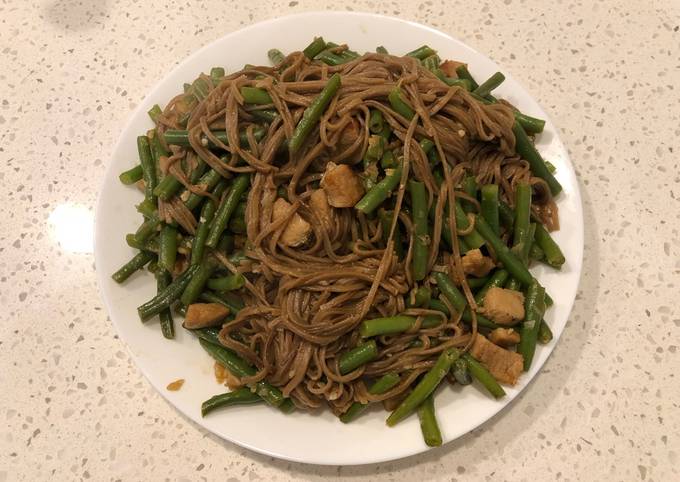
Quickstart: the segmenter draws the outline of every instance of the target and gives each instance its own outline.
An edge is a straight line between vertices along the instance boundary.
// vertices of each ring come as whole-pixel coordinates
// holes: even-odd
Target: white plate
[[[138,366],[160,394],[192,420],[221,437],[245,447],[271,456],[308,463],[345,465],[381,462],[414,454],[427,450],[421,436],[417,417],[413,416],[392,428],[386,428],[384,411],[372,411],[351,424],[341,424],[328,410],[318,415],[299,412],[284,415],[264,405],[228,408],[201,419],[200,406],[202,401],[225,390],[213,378],[212,362],[192,336],[178,327],[176,341],[164,340],[156,320],[142,325],[135,308],[155,294],[155,283],[151,274],[136,275],[120,287],[109,276],[135,253],[124,241],[125,233],[133,232],[141,221],[133,206],[140,201],[140,192],[120,184],[116,175],[131,166],[137,155],[135,138],[152,126],[146,112],[155,103],[163,105],[201,72],[207,72],[213,66],[222,65],[231,73],[247,63],[268,65],[267,50],[275,46],[285,52],[302,49],[316,34],[337,42],[346,42],[357,51],[374,51],[376,46],[383,45],[392,53],[403,54],[425,43],[435,48],[441,57],[466,61],[476,79],[484,79],[499,69],[506,74],[506,80],[495,94],[508,99],[526,113],[547,119],[547,115],[523,88],[502,68],[486,57],[459,41],[431,28],[397,19],[369,14],[341,12],[320,12],[295,15],[256,24],[225,36],[190,56],[158,84],[136,110],[123,132],[115,149],[102,188],[97,210],[95,255],[101,292],[109,313],[121,337],[127,344]],[[479,426],[512,401],[537,373],[551,352],[565,325],[575,297],[581,269],[583,245],[583,222],[580,194],[572,165],[552,123],[548,120],[538,146],[543,155],[557,167],[557,177],[564,189],[558,200],[562,230],[554,234],[568,261],[560,272],[540,267],[533,270],[555,301],[546,318],[555,336],[551,344],[538,348],[531,371],[523,376],[515,388],[507,388],[507,397],[497,402],[476,388],[441,390],[435,402],[444,442],[450,441]],[[180,378],[187,380],[180,392],[166,390],[167,383]],[[504,416],[515,416],[510,410]]]

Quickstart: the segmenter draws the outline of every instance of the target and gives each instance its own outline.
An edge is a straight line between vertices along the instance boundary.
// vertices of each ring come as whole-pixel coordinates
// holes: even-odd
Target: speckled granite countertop
[[[680,187],[677,156],[680,151],[680,4],[676,1],[484,1],[464,10],[459,2],[304,1],[167,3],[100,0],[92,1],[0,2],[0,342],[0,482],[19,480],[315,480],[331,477],[374,480],[679,480],[680,388],[680,314],[678,310]],[[157,395],[131,362],[104,311],[96,288],[90,229],[98,189],[113,146],[132,109],[173,63],[214,39],[252,22],[295,12],[328,8],[374,11],[426,23],[458,37],[503,64],[538,99],[560,129],[578,172],[585,204],[586,246],[581,288],[566,331],[543,372],[511,407],[476,431],[440,449],[392,463],[359,467],[318,467],[273,460],[222,441],[187,421]]]

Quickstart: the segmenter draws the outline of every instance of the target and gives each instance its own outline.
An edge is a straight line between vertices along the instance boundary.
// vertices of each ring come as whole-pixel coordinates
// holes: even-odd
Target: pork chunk
[[[327,166],[323,177],[321,181],[321,185],[327,196],[328,202],[331,206],[339,208],[352,207],[364,196],[364,188],[360,177],[347,165],[342,164],[340,165],[330,162]]]
[[[495,344],[502,347],[508,347],[513,346],[518,344],[520,340],[520,335],[515,331],[511,328],[497,328],[489,333],[488,339]]]
[[[478,333],[470,350],[470,355],[484,365],[489,371],[499,382],[512,385],[516,383],[523,370],[523,357],[519,354],[500,347],[489,341],[482,335]]]
[[[217,325],[230,313],[229,308],[217,303],[192,303],[187,308],[184,325],[187,329],[195,329],[208,327]]]
[[[308,240],[312,230],[311,225],[298,214],[294,213],[289,219],[279,239],[279,243],[284,246],[295,247],[302,245]],[[291,205],[284,198],[278,198],[274,203],[272,213],[272,222],[278,221],[286,216]]]
[[[484,277],[496,266],[491,258],[483,256],[479,249],[472,249],[465,254],[462,258],[462,265],[464,273],[472,275],[476,277]]]
[[[524,305],[524,296],[521,292],[497,287],[491,287],[488,291],[484,299],[483,308],[486,317],[501,325],[510,325],[524,318],[525,314]]]

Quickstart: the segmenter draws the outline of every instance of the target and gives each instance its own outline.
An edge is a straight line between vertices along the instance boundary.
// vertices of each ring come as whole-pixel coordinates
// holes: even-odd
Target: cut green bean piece
[[[472,379],[468,365],[464,357],[461,357],[456,360],[452,366],[451,371],[457,383],[464,386],[472,383]]]
[[[481,213],[495,234],[500,235],[499,197],[498,184],[488,184],[481,187]]]
[[[190,266],[184,273],[177,278],[166,288],[150,300],[137,308],[140,319],[144,321],[156,315],[166,308],[170,307],[172,303],[179,299],[187,285],[199,266]]]
[[[159,265],[167,271],[173,271],[177,254],[177,228],[171,225],[166,224],[161,228],[159,244]]]
[[[463,356],[474,379],[480,382],[485,389],[493,396],[497,399],[504,397],[506,393],[502,387],[488,370],[479,362],[473,358],[470,354],[466,353]]]
[[[505,76],[500,72],[496,72],[488,79],[476,88],[473,92],[477,95],[481,97],[486,97],[505,80]]]
[[[243,86],[245,87],[241,87],[240,92],[246,104],[252,104],[259,105],[270,104],[273,102],[270,95],[266,90],[254,87]]]
[[[418,416],[423,437],[426,444],[431,447],[442,446],[442,436],[436,419],[434,405],[434,398],[431,393],[420,406],[418,409]]]
[[[549,170],[544,161],[522,127],[517,122],[513,126],[513,130],[516,140],[516,152],[529,163],[531,170],[534,175],[543,179],[548,185],[553,196],[557,196],[562,191],[562,187],[557,180]]]
[[[386,175],[384,179],[371,188],[355,206],[355,208],[365,214],[369,214],[377,208],[388,198],[391,193],[398,185],[400,181],[402,173],[402,165],[401,164],[395,169],[386,171]]]
[[[376,134],[381,133],[385,125],[382,113],[379,109],[371,109],[369,117],[369,129],[371,133]]]
[[[225,77],[226,73],[224,68],[222,67],[213,67],[210,72],[210,76],[214,86],[217,86],[224,77]]]
[[[215,263],[208,259],[200,264],[191,278],[183,292],[180,299],[183,305],[188,306],[198,299],[208,280],[216,268]]]
[[[268,52],[268,57],[270,61],[273,65],[278,65],[282,63],[285,59],[285,57],[283,53],[279,50],[274,48],[275,49],[270,49]]]
[[[237,206],[240,201],[241,197],[246,191],[250,184],[250,175],[246,173],[236,177],[228,193],[223,198],[213,219],[210,231],[206,240],[207,247],[215,248],[231,217]]]
[[[383,54],[388,54],[388,50],[383,46],[378,46],[376,49],[376,53]]]
[[[376,358],[378,354],[377,346],[375,340],[370,340],[345,353],[340,358],[338,363],[340,374],[345,375]]]
[[[403,100],[401,88],[396,87],[388,94],[388,99],[393,110],[406,119],[410,120],[415,116],[415,111]]]
[[[468,70],[466,65],[464,64],[457,67],[456,72],[459,78],[469,81],[472,88],[469,90],[473,91],[477,89],[478,85],[477,83]]]
[[[303,50],[303,53],[308,59],[312,59],[320,53],[326,48],[326,43],[322,37],[315,37],[313,41]]]
[[[140,269],[155,257],[152,253],[145,251],[141,251],[112,275],[113,280],[118,283],[122,283],[126,280],[136,271]]]
[[[120,182],[126,185],[130,185],[137,182],[143,178],[143,170],[141,164],[140,164],[128,170],[121,173],[119,177]]]
[[[564,255],[559,247],[542,224],[536,224],[535,241],[545,255],[545,262],[549,265],[557,269],[561,268],[565,261]]]
[[[515,111],[514,114],[516,122],[521,126],[528,135],[535,135],[543,132],[545,124],[545,120],[540,119]],[[552,169],[551,172],[555,172]]]
[[[170,308],[166,308],[159,313],[160,325],[163,336],[167,339],[173,339],[175,334],[174,322]],[[165,269],[159,268],[155,273],[157,284],[157,292],[160,293],[169,286],[172,280],[169,272]]]
[[[215,291],[228,291],[237,290],[243,287],[245,283],[245,279],[243,275],[239,273],[231,275],[220,278],[216,278],[210,279],[207,283],[208,288]]]
[[[340,75],[336,73],[331,76],[326,85],[321,92],[304,111],[301,119],[297,125],[289,143],[289,149],[291,153],[298,151],[308,136],[317,124],[326,108],[339,89],[341,84],[341,80]]]
[[[520,330],[520,341],[516,351],[522,355],[524,364],[524,371],[528,371],[531,365],[534,356],[542,319],[546,309],[545,302],[545,289],[535,280],[528,286],[525,298],[525,317]]]
[[[532,282],[533,278],[531,274],[519,259],[515,256],[501,239],[495,234],[491,228],[482,217],[478,216],[475,225],[480,234],[484,237],[494,251],[498,259],[502,262],[505,269],[523,285],[527,286]]]
[[[171,145],[190,146],[189,135],[188,130],[169,130],[164,133],[164,138],[167,144]],[[229,145],[226,132],[224,130],[211,131],[213,136],[225,145]],[[258,142],[266,135],[266,128],[259,126],[254,129],[253,134],[255,138]],[[248,146],[248,139],[246,130],[244,130],[239,133],[239,141],[242,146]],[[201,144],[210,148],[215,148],[214,144],[206,137],[201,137]]]
[[[201,413],[202,418],[212,411],[219,408],[236,405],[252,404],[257,403],[262,401],[261,397],[257,394],[253,392],[248,388],[241,388],[233,391],[214,396],[205,401],[201,405]]]
[[[400,376],[395,373],[391,372],[386,374],[375,382],[369,389],[369,393],[376,395],[379,395],[385,393],[398,384],[400,380]],[[339,417],[342,423],[349,423],[358,417],[365,410],[368,405],[357,402],[354,402],[346,412]]]
[[[148,136],[137,136],[137,144],[140,161],[143,171],[143,178],[145,185],[145,198],[151,202],[155,203],[156,199],[153,193],[156,186],[157,179],[155,167],[151,153]]]
[[[412,255],[412,271],[414,280],[419,281],[423,280],[427,274],[429,247],[430,243],[428,226],[427,197],[425,186],[423,183],[412,180],[409,183],[409,189],[411,196],[411,201],[412,215],[414,226],[414,237]]]
[[[386,422],[388,426],[393,426],[415,411],[436,388],[450,369],[454,361],[460,356],[460,352],[454,348],[449,348],[441,353],[434,366],[423,376],[415,387],[396,409],[391,413]]]
[[[542,319],[539,329],[538,336],[538,342],[542,344],[546,344],[551,342],[553,338],[553,334],[548,324]]]
[[[158,104],[156,104],[147,112],[152,121],[155,123],[158,121],[158,117],[162,114],[162,110]]]
[[[426,58],[436,54],[436,51],[426,45],[424,45],[404,55],[406,56],[413,57],[423,61]]]
[[[416,324],[416,318],[412,316],[398,315],[397,316],[378,318],[363,321],[360,326],[360,335],[365,338],[384,335],[388,335],[406,332]]]
[[[475,301],[479,306],[483,305],[484,299],[488,290],[494,287],[502,288],[505,284],[509,277],[508,271],[504,269],[497,269],[486,283],[475,296]]]

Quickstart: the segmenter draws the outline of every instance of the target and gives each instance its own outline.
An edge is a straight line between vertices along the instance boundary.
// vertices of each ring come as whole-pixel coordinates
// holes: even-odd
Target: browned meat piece
[[[333,208],[329,205],[326,193],[323,189],[318,189],[313,191],[309,199],[309,204],[310,208],[324,223],[328,224],[332,223],[333,212]]]
[[[239,378],[234,375],[225,367],[216,361],[215,360],[214,367],[214,373],[216,380],[219,384],[225,384],[230,390],[234,390],[239,388],[243,386]]]
[[[462,258],[463,273],[472,275],[476,277],[484,277],[496,266],[491,258],[483,256],[479,249],[472,249],[465,254]]]
[[[502,347],[508,347],[513,346],[518,344],[520,340],[520,336],[517,332],[510,328],[497,328],[489,333],[488,339],[495,344]]]
[[[445,76],[453,78],[458,78],[456,71],[458,67],[466,64],[452,60],[446,60],[440,65],[440,69],[441,69]]]
[[[312,230],[311,225],[298,214],[294,213],[290,218],[279,239],[279,243],[285,246],[296,247],[302,245],[308,240]],[[272,221],[275,222],[285,217],[287,214],[291,205],[284,198],[278,198],[273,205],[272,216]]]
[[[491,287],[488,291],[484,299],[483,310],[486,317],[502,325],[512,325],[517,321],[523,319],[525,315],[524,306],[524,296],[521,292],[497,287]]]
[[[496,345],[487,340],[483,335],[478,334],[470,350],[470,355],[484,365],[489,371],[499,382],[514,385],[517,381],[523,369],[523,358],[520,354],[507,350]]]
[[[346,164],[337,165],[331,162],[327,166],[323,177],[321,181],[321,186],[324,190],[327,196],[330,205],[337,208],[352,207],[363,197],[364,193],[363,185],[360,177]]]
[[[208,327],[218,325],[229,313],[229,308],[217,303],[192,303],[187,308],[184,325],[187,329],[195,329]]]
[[[351,147],[356,141],[360,134],[359,126],[358,122],[353,119],[344,127],[341,135],[336,147],[339,152],[342,152]]]

